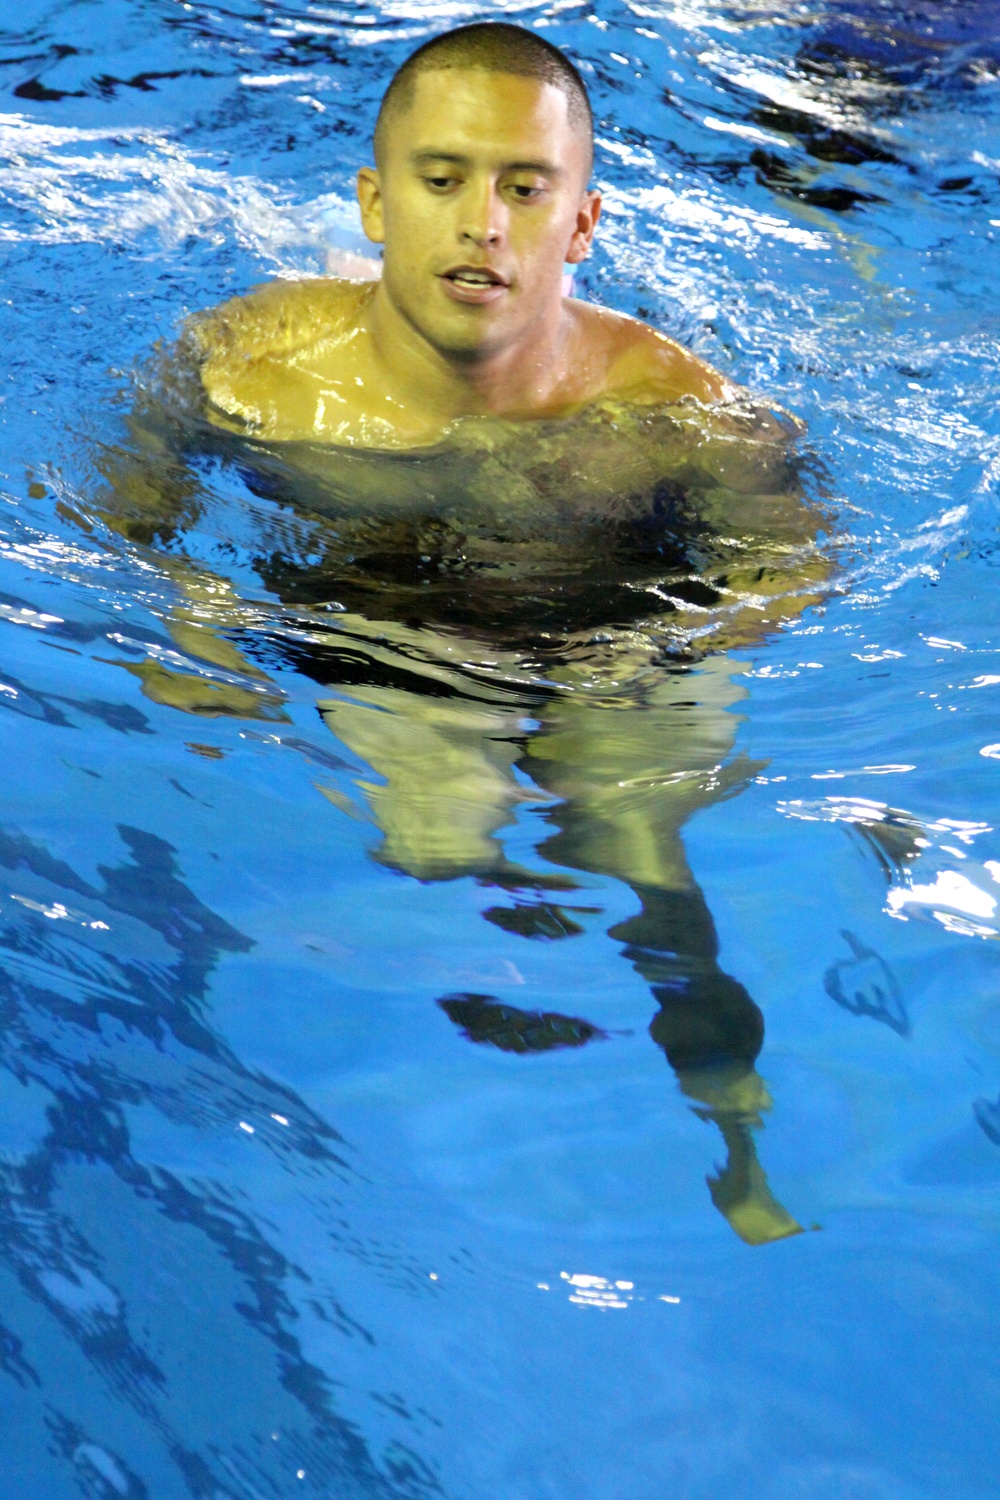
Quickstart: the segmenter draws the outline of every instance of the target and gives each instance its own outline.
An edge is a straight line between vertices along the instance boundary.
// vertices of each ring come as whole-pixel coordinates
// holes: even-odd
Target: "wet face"
[[[539,331],[560,314],[563,265],[585,259],[600,209],[600,195],[587,191],[588,142],[567,117],[567,98],[558,88],[539,80],[478,70],[452,70],[418,73],[411,102],[389,118],[378,170],[359,173],[358,192],[366,234],[384,245],[383,286],[394,307],[431,346],[450,360],[477,361],[520,346],[527,353]]]

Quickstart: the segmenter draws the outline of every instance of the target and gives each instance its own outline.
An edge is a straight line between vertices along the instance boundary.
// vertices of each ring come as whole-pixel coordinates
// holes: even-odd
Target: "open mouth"
[[[444,278],[456,285],[473,288],[494,287],[507,285],[503,278],[495,271],[490,268],[478,268],[462,266],[444,273]]]
[[[500,273],[490,267],[481,267],[462,265],[450,269],[441,275],[442,284],[452,300],[470,304],[489,304],[502,297],[510,285]]]

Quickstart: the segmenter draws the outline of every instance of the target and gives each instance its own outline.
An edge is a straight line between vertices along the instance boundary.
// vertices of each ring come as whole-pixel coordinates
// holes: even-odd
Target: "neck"
[[[478,415],[512,416],[531,415],[545,406],[561,380],[565,361],[566,321],[561,297],[557,297],[524,337],[498,350],[453,351],[440,348],[428,340],[394,302],[383,279],[375,290],[366,321],[375,356],[385,375],[387,386],[396,392],[401,405],[445,423],[461,416]]]

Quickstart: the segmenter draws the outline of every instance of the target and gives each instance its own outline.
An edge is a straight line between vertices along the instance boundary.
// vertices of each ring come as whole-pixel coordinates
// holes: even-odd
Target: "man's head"
[[[377,170],[363,169],[357,182],[363,222],[369,237],[384,244],[383,288],[394,308],[423,338],[449,359],[481,360],[514,345],[531,345],[531,330],[559,315],[563,264],[585,259],[601,207],[599,195],[587,190],[593,150],[592,120],[586,90],[578,73],[563,55],[535,34],[504,24],[468,26],[430,41],[405,62],[391,82],[380,111],[375,138]]]
[[[552,85],[566,96],[568,121],[579,134],[585,148],[588,180],[593,161],[593,116],[586,86],[578,70],[562,52],[536,33],[505,23],[478,23],[433,37],[407,58],[395,73],[382,99],[374,133],[375,157],[381,169],[387,138],[392,122],[412,106],[417,78],[421,73],[477,70],[488,73],[529,78]]]

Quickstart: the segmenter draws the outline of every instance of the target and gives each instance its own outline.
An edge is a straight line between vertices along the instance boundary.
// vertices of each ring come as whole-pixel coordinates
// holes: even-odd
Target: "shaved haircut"
[[[405,60],[392,78],[381,103],[374,134],[376,162],[383,158],[387,130],[393,116],[404,111],[413,101],[417,75],[431,71],[472,70],[534,78],[558,89],[566,97],[568,123],[586,139],[589,163],[593,158],[593,117],[587,89],[578,70],[560,50],[535,33],[513,25],[498,22],[472,24],[432,38]]]

